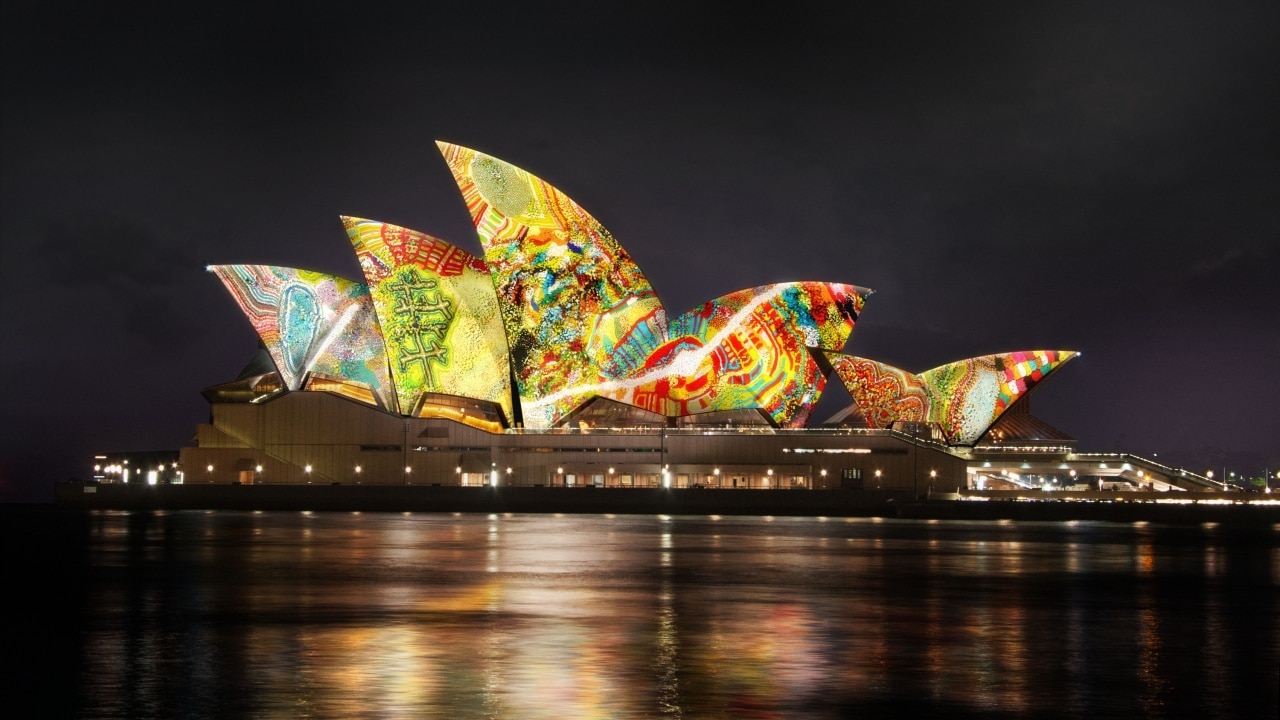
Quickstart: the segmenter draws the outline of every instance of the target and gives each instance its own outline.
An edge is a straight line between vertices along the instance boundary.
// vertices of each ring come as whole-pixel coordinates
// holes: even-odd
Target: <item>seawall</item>
[[[901,490],[753,490],[713,489],[402,486],[369,485],[128,485],[55,482],[55,501],[60,508],[90,510],[210,510],[519,513],[606,513],[629,514],[818,516],[924,519],[1050,521],[1083,520],[1122,522],[1280,524],[1280,505],[1195,502],[1171,504],[1118,499],[1113,501],[1045,500],[1033,502],[1009,500],[915,500]]]

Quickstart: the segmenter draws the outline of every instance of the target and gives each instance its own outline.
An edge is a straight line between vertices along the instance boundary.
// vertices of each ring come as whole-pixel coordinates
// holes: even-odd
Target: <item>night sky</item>
[[[1280,2],[905,4],[832,12],[789,2],[760,15],[726,15],[665,2],[626,12],[596,4],[458,4],[409,12],[337,6],[307,14],[227,4],[6,3],[2,20],[0,348],[5,383],[0,421],[0,500],[48,500],[53,480],[89,476],[94,452],[179,448],[209,416],[201,388],[233,379],[256,349],[256,335],[206,264],[275,263],[360,278],[339,214],[412,226],[480,254],[467,212],[433,140],[453,141],[502,158],[555,184],[614,231],[673,314],[737,289],[792,279],[849,282],[876,289],[845,351],[917,371],[970,356],[1021,349],[1072,349],[1084,352],[1034,395],[1035,414],[1079,439],[1081,451],[1126,451],[1193,468],[1280,469]],[[824,419],[850,401],[834,382],[814,417]]]

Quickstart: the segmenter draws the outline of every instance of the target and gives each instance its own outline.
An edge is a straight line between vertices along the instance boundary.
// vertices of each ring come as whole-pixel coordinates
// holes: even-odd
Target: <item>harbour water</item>
[[[1174,526],[1140,523],[880,520],[871,518],[345,513],[197,511],[96,511],[21,518],[6,524],[5,551],[30,584],[52,578],[29,594],[51,621],[32,657],[38,674],[56,677],[57,693],[26,692],[27,708],[40,716],[100,718],[193,717],[685,718],[990,717],[1277,717],[1280,688],[1280,527]]]

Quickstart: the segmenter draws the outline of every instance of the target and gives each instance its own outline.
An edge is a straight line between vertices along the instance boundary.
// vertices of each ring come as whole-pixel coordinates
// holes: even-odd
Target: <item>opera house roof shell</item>
[[[839,377],[850,392],[868,427],[889,428],[896,423],[926,423],[938,427],[947,443],[953,445],[974,445],[1007,410],[1024,397],[1040,382],[1080,353],[1071,351],[1039,350],[988,355],[949,363],[918,374],[913,374],[881,362],[831,352],[830,359]]]
[[[585,409],[603,402],[633,409],[636,416],[663,419],[742,417],[744,411],[776,427],[806,427],[833,368],[849,390],[869,427],[887,427],[897,421],[937,423],[951,444],[972,444],[1003,412],[1075,353],[1064,351],[1033,351],[975,358],[917,375],[842,353],[871,290],[836,282],[785,282],[732,292],[678,315],[669,315],[645,275],[615,237],[597,220],[561,191],[523,169],[477,151],[444,142],[438,144],[470,213],[483,253],[477,255],[431,235],[383,222],[342,217],[364,276],[364,283],[315,272],[263,265],[211,266],[249,319],[275,367],[281,391],[333,391],[392,413],[415,417],[440,415],[451,397],[495,407],[503,425],[545,429],[576,421]]]

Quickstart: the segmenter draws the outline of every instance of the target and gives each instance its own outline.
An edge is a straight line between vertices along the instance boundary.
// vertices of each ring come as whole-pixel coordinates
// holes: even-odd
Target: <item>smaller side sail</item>
[[[439,238],[391,224],[356,218],[342,217],[372,295],[374,308],[386,344],[389,366],[402,414],[419,415],[424,393],[439,393],[489,401],[500,405],[509,423],[513,418],[507,346],[497,297],[485,262]]]
[[[1074,351],[1052,350],[1032,350],[989,355],[960,361],[929,370],[918,375],[931,398],[930,422],[938,422],[951,445],[973,445],[1009,407],[1050,374],[1080,354]]]
[[[397,407],[388,370],[382,336],[377,325],[372,298],[363,284],[323,273],[267,265],[220,265],[208,267],[221,281],[240,307],[265,345],[285,385],[291,390],[300,390],[310,375],[322,376],[369,389],[378,406],[394,412]]]
[[[1010,406],[1030,392],[1032,388],[1079,353],[1060,350],[1032,350],[989,355],[953,362],[916,375],[874,360],[832,353],[828,355],[837,373],[850,392],[870,427],[887,429],[895,422],[926,422],[938,425],[950,445],[973,445]]]
[[[828,358],[841,381],[849,391],[870,428],[889,429],[896,421],[913,422],[925,422],[929,413],[930,403],[929,396],[920,380],[913,374],[887,364],[863,358],[836,353],[827,353]]]

